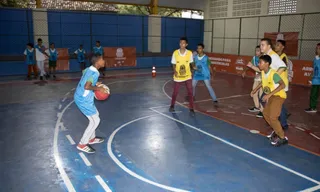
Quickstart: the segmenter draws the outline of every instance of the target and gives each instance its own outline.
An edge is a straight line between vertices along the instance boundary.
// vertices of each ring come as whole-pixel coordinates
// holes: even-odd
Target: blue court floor
[[[101,122],[96,134],[106,138],[105,143],[92,146],[98,151],[94,154],[84,154],[76,149],[76,144],[80,139],[88,123],[86,117],[82,115],[73,102],[73,92],[77,82],[62,82],[43,86],[31,85],[21,85],[18,91],[20,95],[11,97],[7,92],[4,97],[11,98],[10,102],[0,103],[1,126],[0,133],[0,148],[4,150],[1,160],[1,186],[0,191],[48,191],[58,192],[62,191],[97,192],[103,191],[112,192],[160,192],[169,191],[182,192],[186,191],[203,192],[257,192],[269,192],[320,191],[320,157],[301,150],[288,145],[277,148],[271,146],[266,138],[209,116],[199,113],[194,116],[190,115],[188,109],[178,105],[174,114],[168,112],[170,99],[163,91],[163,85],[170,80],[170,76],[163,76],[153,79],[149,77],[123,78],[103,81],[111,90],[111,97],[105,101],[95,101],[100,114]],[[11,91],[11,87],[0,87],[0,91]]]

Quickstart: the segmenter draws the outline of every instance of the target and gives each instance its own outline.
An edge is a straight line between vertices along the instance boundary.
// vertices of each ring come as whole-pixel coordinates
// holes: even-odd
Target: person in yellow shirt
[[[183,37],[181,38],[180,39],[180,49],[174,51],[171,61],[173,67],[174,75],[173,77],[174,81],[174,90],[172,96],[171,105],[169,111],[171,112],[175,112],[174,108],[177,97],[179,90],[181,84],[185,84],[188,93],[189,103],[190,113],[194,114],[193,102],[192,85],[192,78],[191,65],[189,65],[193,63],[193,55],[191,51],[186,49],[187,45],[188,47],[188,42],[187,38]]]
[[[250,94],[253,95],[262,87],[265,94],[262,99],[266,104],[266,105],[263,111],[263,115],[268,124],[270,125],[273,131],[268,138],[270,139],[273,146],[279,146],[288,143],[288,139],[285,136],[284,132],[280,123],[279,118],[281,112],[282,106],[287,96],[285,90],[286,85],[276,70],[272,69],[271,66],[272,61],[271,56],[267,55],[262,55],[259,60],[259,67],[261,71],[261,78],[262,82]]]

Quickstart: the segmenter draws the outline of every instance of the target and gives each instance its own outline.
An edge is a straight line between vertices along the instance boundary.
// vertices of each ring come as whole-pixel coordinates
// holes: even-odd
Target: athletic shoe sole
[[[81,148],[77,146],[77,149],[86,153],[92,154],[96,152],[94,151],[88,151],[83,148]]]

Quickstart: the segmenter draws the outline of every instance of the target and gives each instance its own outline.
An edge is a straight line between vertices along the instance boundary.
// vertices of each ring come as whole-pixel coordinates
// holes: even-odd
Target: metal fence
[[[313,13],[311,14],[298,14],[282,15],[262,16],[235,18],[213,19],[205,20],[204,35],[204,41],[207,45],[209,51],[216,53],[220,53],[242,55],[254,55],[254,49],[258,44],[261,38],[263,38],[265,32],[299,32],[298,47],[298,56],[290,58],[292,59],[311,60],[315,57],[315,47],[317,43],[320,43],[320,13]]]

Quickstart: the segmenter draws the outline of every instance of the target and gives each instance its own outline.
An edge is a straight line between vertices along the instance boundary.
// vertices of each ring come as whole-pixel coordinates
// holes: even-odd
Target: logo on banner
[[[241,58],[240,58],[236,60],[236,64],[240,65],[244,65],[244,60]]]
[[[123,57],[124,56],[123,49],[122,48],[118,48],[116,51],[116,56],[119,57]]]
[[[276,41],[280,40],[284,40],[284,34],[280,33],[277,35]]]
[[[311,67],[303,67],[302,70],[304,72],[304,76],[309,77],[310,77],[313,71],[313,68]]]

